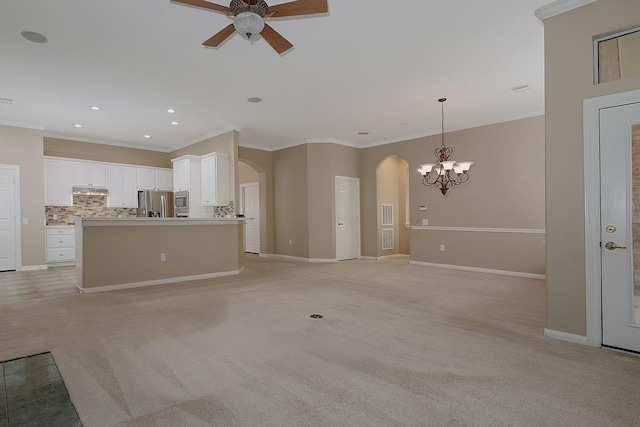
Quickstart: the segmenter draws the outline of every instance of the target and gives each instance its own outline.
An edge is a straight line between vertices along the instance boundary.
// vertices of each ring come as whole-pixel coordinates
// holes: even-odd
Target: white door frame
[[[246,217],[245,202],[245,187],[257,187],[260,192],[260,185],[258,181],[255,182],[245,183],[240,185],[240,195],[239,212],[243,213]],[[246,220],[245,222],[244,228],[243,245],[243,252],[246,252]],[[260,218],[258,225],[261,229],[262,225],[262,219]],[[262,246],[262,241],[259,245]],[[259,201],[260,204],[260,198]],[[260,211],[260,205],[259,208]],[[261,253],[261,251],[258,252]]]
[[[640,102],[640,90],[631,91],[583,100],[584,161],[585,220],[586,306],[586,344],[591,346],[600,347],[602,343],[602,298],[600,230],[601,230],[600,207],[600,109],[615,107]]]
[[[16,267],[16,271],[22,270],[21,247],[21,208],[20,187],[21,189],[20,180],[20,165],[4,164],[0,164],[0,168],[13,170],[14,174],[14,208],[15,234],[16,252],[15,257]]]
[[[335,204],[334,209],[334,229],[335,249],[336,251],[335,255],[338,260],[338,241],[337,236],[338,204],[338,196],[337,187],[338,181],[349,181],[354,183],[357,185],[358,195],[358,199],[355,208],[356,209],[357,225],[356,231],[357,235],[356,239],[357,243],[357,258],[360,259],[362,255],[361,240],[361,219],[360,204],[361,200],[360,195],[360,179],[352,177],[338,176],[336,174],[334,181]]]

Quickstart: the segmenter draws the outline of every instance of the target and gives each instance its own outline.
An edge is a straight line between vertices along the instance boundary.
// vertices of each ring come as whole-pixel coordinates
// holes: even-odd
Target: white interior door
[[[13,168],[4,167],[0,164],[0,271],[16,270],[16,215],[15,194],[16,190],[15,185],[16,180],[15,177],[16,173]]]
[[[341,260],[360,258],[360,210],[359,179],[355,178],[341,177],[336,176],[335,184],[336,200],[336,259]]]
[[[242,195],[242,206],[245,217],[245,231],[244,235],[245,243],[245,252],[256,253],[260,253],[260,214],[259,191],[259,183],[250,183],[241,185]]]
[[[636,103],[600,110],[601,216],[602,303],[602,345],[640,352],[640,142],[640,103]]]

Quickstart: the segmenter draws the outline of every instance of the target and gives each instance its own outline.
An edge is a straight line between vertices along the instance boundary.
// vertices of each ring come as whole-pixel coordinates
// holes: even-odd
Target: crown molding
[[[558,15],[583,6],[598,1],[596,0],[556,0],[556,1],[541,7],[535,11],[535,15],[542,21],[554,16]]]

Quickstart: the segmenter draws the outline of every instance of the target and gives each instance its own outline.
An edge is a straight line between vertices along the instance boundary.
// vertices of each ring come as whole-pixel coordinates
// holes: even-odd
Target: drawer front
[[[47,263],[60,262],[64,262],[75,261],[75,248],[61,248],[57,249],[47,249]]]
[[[47,248],[51,249],[52,248],[75,248],[75,235],[61,234],[63,235],[47,235]]]
[[[47,236],[56,235],[74,235],[75,233],[75,228],[73,227],[47,227],[46,232],[47,232]]]

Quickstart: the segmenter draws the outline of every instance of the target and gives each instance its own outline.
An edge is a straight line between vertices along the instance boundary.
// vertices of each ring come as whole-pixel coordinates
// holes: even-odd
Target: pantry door
[[[611,347],[640,352],[640,102],[600,109],[600,149],[601,251],[602,279],[602,344]]]

